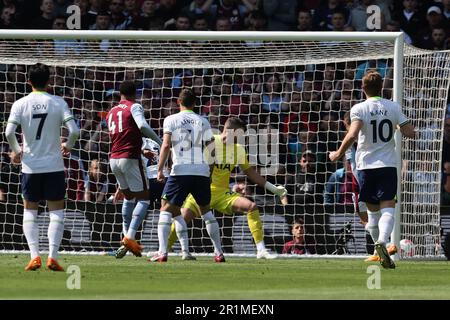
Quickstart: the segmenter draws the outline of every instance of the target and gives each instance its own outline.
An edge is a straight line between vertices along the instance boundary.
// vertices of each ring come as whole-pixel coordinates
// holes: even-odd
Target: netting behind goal
[[[110,201],[117,187],[108,164],[109,140],[105,118],[107,110],[118,101],[118,86],[124,80],[135,80],[138,86],[138,101],[143,105],[150,125],[161,135],[163,118],[178,111],[176,100],[182,87],[192,87],[197,95],[196,112],[207,117],[213,128],[220,130],[228,117],[236,115],[248,123],[247,149],[251,161],[271,182],[286,185],[289,193],[289,204],[283,207],[278,198],[255,186],[237,169],[232,175],[230,189],[254,200],[261,212],[267,246],[281,254],[284,243],[292,239],[291,226],[296,219],[303,218],[305,225],[306,252],[322,254],[365,254],[372,251],[371,242],[356,214],[355,198],[358,192],[345,161],[334,165],[327,160],[327,152],[336,150],[345,134],[343,117],[353,104],[362,101],[361,78],[368,69],[377,69],[384,78],[383,96],[391,99],[393,83],[393,44],[389,42],[336,41],[320,42],[265,41],[251,42],[221,41],[95,41],[69,40],[47,41],[1,40],[0,45],[0,101],[3,133],[12,103],[31,91],[26,82],[27,65],[40,61],[52,66],[50,93],[62,96],[68,103],[81,129],[81,137],[70,157],[65,159],[67,182],[67,205],[63,249],[69,251],[109,251],[118,248],[121,235],[121,204]],[[449,86],[450,52],[427,52],[405,47],[404,72],[404,111],[421,133],[418,141],[403,140],[401,239],[410,239],[415,245],[415,255],[440,255],[440,178],[443,122]],[[2,134],[0,201],[0,250],[27,250],[22,230],[22,208],[19,181],[20,167],[10,163],[7,144]],[[256,251],[244,214],[229,216],[216,212],[221,228],[225,252],[252,254]],[[138,237],[147,251],[157,250],[158,202],[150,210]],[[195,220],[190,229],[191,250],[197,252],[212,252],[212,247],[201,220]],[[50,220],[43,206],[39,218],[42,250],[47,249],[46,229]],[[276,139],[267,140],[267,131]]]

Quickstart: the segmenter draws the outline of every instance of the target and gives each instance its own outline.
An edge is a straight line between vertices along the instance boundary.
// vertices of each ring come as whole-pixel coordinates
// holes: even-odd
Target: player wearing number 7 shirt
[[[396,268],[386,248],[386,244],[394,227],[395,198],[397,191],[397,156],[395,150],[394,132],[398,126],[402,134],[409,138],[415,138],[414,127],[404,115],[399,104],[395,102],[381,98],[382,85],[383,81],[380,74],[370,70],[362,79],[362,88],[367,97],[367,100],[352,107],[350,112],[351,124],[348,132],[338,150],[330,153],[329,157],[332,162],[341,158],[349,147],[357,140],[356,163],[360,186],[360,200],[366,203],[368,215],[368,228],[375,243],[375,248],[380,258],[381,265],[385,268]]]
[[[60,97],[51,95],[46,92],[50,75],[49,67],[43,64],[38,63],[29,67],[28,82],[32,87],[32,93],[16,101],[12,107],[5,134],[12,150],[12,158],[13,162],[22,164],[21,185],[24,206],[23,219],[23,230],[30,250],[31,260],[24,270],[31,271],[39,269],[42,264],[39,249],[39,228],[37,220],[39,202],[46,200],[48,205],[50,221],[48,229],[49,249],[49,255],[47,261],[47,268],[53,271],[64,271],[57,261],[59,247],[63,236],[64,226],[64,200],[66,189],[64,166],[62,154],[68,154],[79,136],[79,130],[70,111],[66,102]],[[67,141],[62,144],[60,138],[62,124],[69,128],[69,135]],[[21,127],[23,139],[23,147],[19,145],[15,133],[17,126]]]
[[[117,251],[123,254],[128,250],[132,252],[135,256],[141,256],[142,248],[135,239],[136,232],[146,215],[149,204],[149,195],[146,175],[141,157],[142,136],[153,139],[161,146],[162,141],[150,127],[146,121],[144,115],[143,107],[139,104],[135,102],[136,94],[136,86],[134,82],[130,81],[125,81],[120,85],[120,89],[121,100],[118,105],[112,108],[107,115],[108,127],[110,134],[112,144],[110,156],[110,167],[119,185],[120,190],[124,195],[124,199],[122,207],[123,227],[123,234],[122,247]]]

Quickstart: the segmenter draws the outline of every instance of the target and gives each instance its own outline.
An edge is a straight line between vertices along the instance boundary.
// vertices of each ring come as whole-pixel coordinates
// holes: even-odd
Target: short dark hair
[[[312,16],[311,10],[307,9],[303,7],[304,8],[301,8],[298,10],[297,17],[300,12],[305,13],[307,13],[311,18]]]
[[[49,67],[46,65],[41,63],[37,63],[34,65],[30,66],[28,73],[28,79],[31,84],[34,88],[44,89],[49,81],[50,73]]]
[[[195,105],[196,101],[196,97],[192,89],[188,88],[183,88],[181,92],[180,91],[179,100],[181,105],[188,108],[193,108]]]
[[[228,129],[234,129],[232,130],[240,129],[245,130],[246,128],[246,123],[241,119],[237,117],[231,117],[226,120],[224,127]]]
[[[101,11],[97,13],[97,17],[100,16],[106,16],[111,17],[108,11],[104,10],[102,11]]]
[[[125,96],[126,97],[135,97],[136,95],[136,84],[133,82],[135,81],[125,81],[121,83],[119,88],[120,94]]]
[[[304,220],[301,218],[296,218],[293,223],[293,224],[297,224],[304,225]]]

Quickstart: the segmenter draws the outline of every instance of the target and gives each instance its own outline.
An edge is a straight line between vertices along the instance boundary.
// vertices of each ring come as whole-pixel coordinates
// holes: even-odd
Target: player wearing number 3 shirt
[[[110,158],[110,165],[125,199],[122,206],[123,226],[123,236],[122,245],[116,253],[116,258],[122,258],[129,249],[135,256],[141,256],[142,248],[135,239],[135,235],[146,215],[149,204],[149,197],[146,173],[141,158],[142,136],[153,139],[159,144],[161,144],[161,140],[154,132],[147,123],[144,117],[143,107],[139,104],[135,102],[136,92],[136,87],[133,81],[125,81],[120,86],[121,101],[109,111],[107,117],[108,127],[110,134],[112,144]]]
[[[395,150],[394,132],[398,127],[402,134],[410,138],[415,138],[414,127],[404,115],[399,104],[392,101],[381,98],[381,93],[383,81],[379,73],[370,70],[364,77],[362,83],[362,88],[367,97],[367,100],[352,107],[350,112],[351,126],[338,151],[330,153],[330,160],[335,161],[341,158],[357,138],[356,165],[358,172],[360,187],[360,200],[366,203],[368,210],[368,229],[373,239],[377,239],[375,243],[375,248],[380,258],[381,265],[385,268],[395,268],[395,264],[390,257],[386,247],[391,233],[394,227],[395,198],[397,191],[397,168],[398,162]]]

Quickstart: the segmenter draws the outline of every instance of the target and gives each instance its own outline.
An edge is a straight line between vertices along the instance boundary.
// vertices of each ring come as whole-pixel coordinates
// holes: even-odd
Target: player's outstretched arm
[[[144,136],[153,140],[159,144],[159,145],[163,144],[161,139],[153,130],[148,124],[146,120],[145,121],[144,112],[142,106],[139,104],[134,104],[131,109],[131,112],[134,120],[141,132]]]
[[[244,172],[251,181],[255,183],[259,186],[264,188],[274,194],[280,197],[284,197],[287,193],[286,187],[282,186],[276,186],[269,182],[264,178],[256,171],[254,167],[249,167],[248,169],[244,170]]]
[[[402,134],[403,135],[409,138],[416,138],[416,132],[414,126],[410,123],[409,122],[402,126],[400,126],[400,130]]]
[[[171,134],[167,133],[165,133],[163,137],[163,141],[161,147],[160,156],[158,164],[158,175],[157,177],[158,181],[163,182],[165,177],[164,176],[163,172],[164,166],[167,160],[170,153],[171,143]]]
[[[348,132],[345,137],[340,147],[337,151],[333,152],[330,153],[329,157],[331,161],[336,161],[340,159],[344,155],[346,151],[357,139],[359,132],[363,126],[363,122],[360,120],[354,120],[352,122]]]

